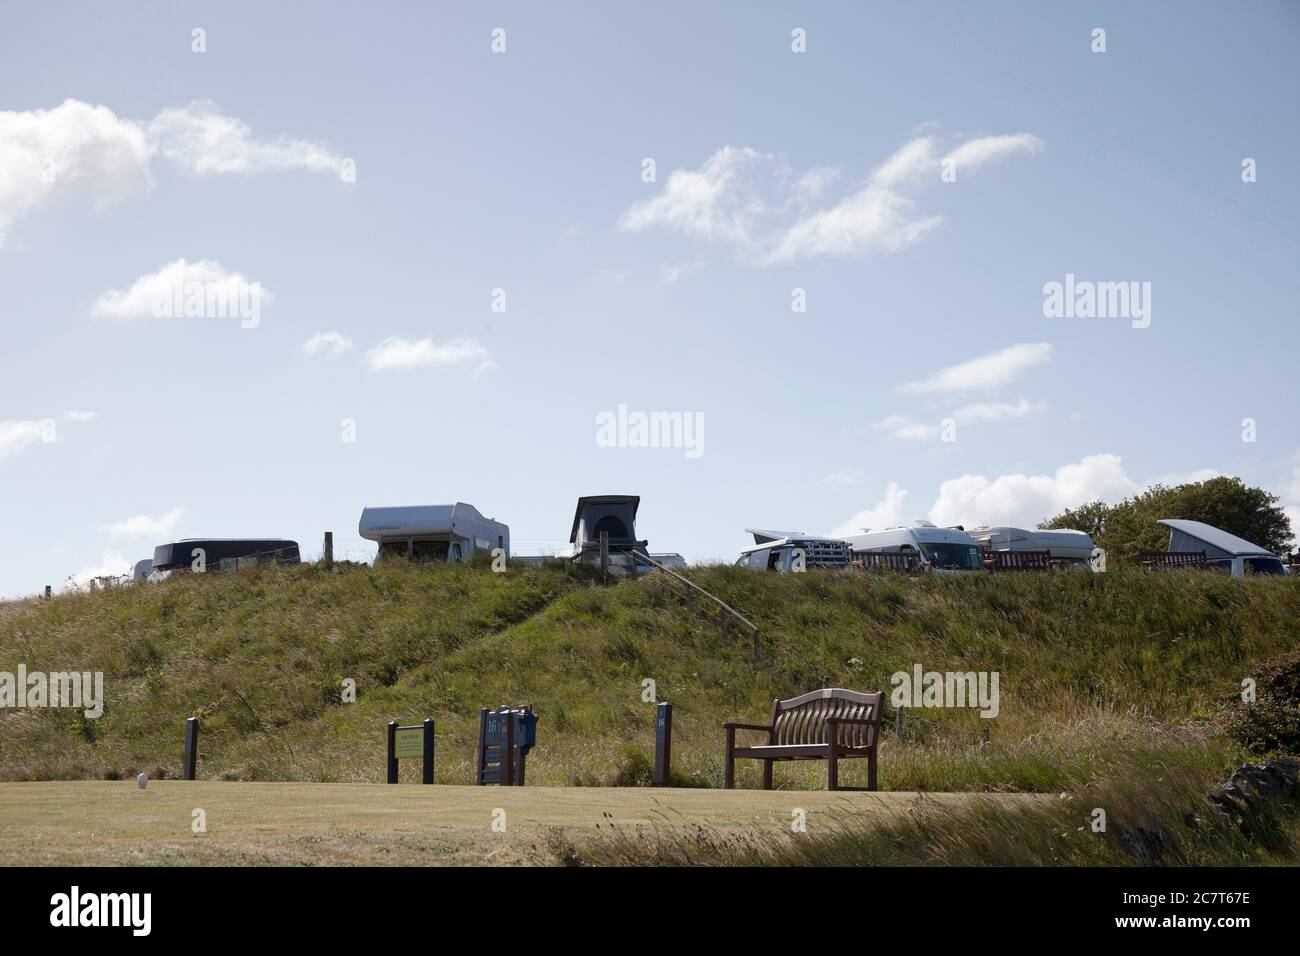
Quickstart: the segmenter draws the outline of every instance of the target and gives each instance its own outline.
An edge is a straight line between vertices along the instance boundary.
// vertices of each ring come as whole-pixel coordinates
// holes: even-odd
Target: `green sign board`
[[[421,758],[423,754],[423,727],[416,727],[404,728],[398,727],[395,734],[394,756],[398,758]]]

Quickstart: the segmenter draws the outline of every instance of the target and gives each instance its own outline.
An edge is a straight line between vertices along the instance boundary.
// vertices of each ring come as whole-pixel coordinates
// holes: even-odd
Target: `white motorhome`
[[[889,528],[877,531],[865,529],[863,534],[847,536],[846,540],[852,553],[894,553],[916,555],[924,570],[943,571],[977,571],[982,569],[980,546],[970,535],[957,528],[941,528],[928,521],[917,521],[913,526]]]
[[[980,527],[969,529],[967,533],[985,549],[993,551],[1049,551],[1054,564],[1058,562],[1073,567],[1091,567],[1091,559],[1095,543],[1086,532],[1069,529],[1030,530],[1012,527]]]
[[[1286,575],[1290,573],[1278,555],[1235,535],[1199,521],[1180,519],[1159,519],[1157,523],[1171,529],[1168,550],[1172,553],[1205,552],[1208,568],[1230,573],[1236,578],[1251,575]]]
[[[506,524],[484,517],[471,505],[459,501],[454,504],[424,506],[368,507],[363,509],[358,528],[361,537],[379,543],[378,558],[398,556],[428,560],[469,561],[479,552],[490,554],[493,549],[500,548],[509,556],[509,529]]]

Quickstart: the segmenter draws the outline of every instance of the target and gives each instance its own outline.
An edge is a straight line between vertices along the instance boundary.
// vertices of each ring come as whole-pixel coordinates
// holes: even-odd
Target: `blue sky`
[[[0,595],[19,595],[150,555],[155,544],[178,536],[271,535],[297,538],[310,553],[331,529],[343,551],[372,551],[355,533],[362,506],[467,501],[510,525],[517,553],[562,547],[579,494],[640,493],[640,535],[694,560],[734,558],[748,525],[826,532],[901,521],[1028,523],[1093,497],[1118,498],[1156,480],[1225,472],[1276,491],[1300,518],[1300,425],[1294,408],[1300,208],[1296,3],[1206,4],[653,4],[472,4],[0,4],[0,286],[4,291],[4,348],[0,361]],[[1149,326],[1122,318],[1044,316],[1045,283],[1149,283]],[[595,421],[623,404],[632,412],[683,412],[704,425],[699,449],[601,447]],[[149,304],[178,280],[263,290],[255,326],[234,315],[159,318]]]

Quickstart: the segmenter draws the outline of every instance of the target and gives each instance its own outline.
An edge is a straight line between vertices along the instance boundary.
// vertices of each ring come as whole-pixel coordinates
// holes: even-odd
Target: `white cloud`
[[[619,219],[619,226],[629,232],[658,227],[708,241],[723,241],[745,246],[752,241],[757,219],[767,212],[759,180],[769,175],[777,162],[776,157],[747,147],[726,146],[711,156],[699,170],[676,170],[671,173],[662,192],[657,196],[634,203]]]
[[[1027,399],[1022,399],[1015,403],[999,402],[983,402],[964,405],[952,411],[950,417],[958,424],[994,424],[1020,418],[1044,411],[1048,404],[1042,401],[1031,402]],[[942,434],[942,425],[938,423],[919,421],[900,415],[890,415],[872,424],[873,429],[887,431],[892,438],[903,440],[936,441]]]
[[[848,521],[829,532],[830,537],[840,537],[861,534],[867,529],[879,529],[902,525],[904,521],[902,509],[908,492],[900,488],[897,483],[890,481],[887,486],[884,499],[873,506],[856,513]]]
[[[701,261],[681,263],[663,263],[660,268],[660,284],[664,286],[672,286],[689,274],[698,270],[704,266]]]
[[[1300,448],[1293,455],[1293,465],[1289,477],[1284,480],[1281,495],[1283,500],[1300,504]]]
[[[825,484],[841,486],[852,486],[861,484],[863,480],[863,476],[860,472],[850,469],[844,469],[828,474],[819,479],[819,484]]]
[[[303,352],[311,357],[323,353],[325,358],[334,359],[353,349],[353,342],[351,338],[336,331],[329,331],[316,334],[302,345]]]
[[[891,190],[873,185],[869,185],[831,208],[815,212],[797,221],[775,240],[771,248],[759,258],[762,264],[785,263],[822,256],[845,257],[897,252],[918,241],[944,221],[939,215],[917,217],[914,213],[915,202]]]
[[[186,315],[208,315],[219,318],[223,313],[236,314],[239,302],[250,303],[259,308],[270,300],[270,293],[257,282],[251,282],[240,273],[227,270],[218,262],[206,259],[190,262],[182,258],[162,266],[158,271],[141,276],[125,291],[114,289],[102,293],[92,306],[91,314],[100,317],[124,319],[146,318],[165,315],[171,317],[178,313]]]
[[[463,337],[438,345],[430,338],[412,341],[397,337],[391,337],[382,341],[367,353],[366,362],[373,371],[407,369],[435,365],[453,365],[478,361],[480,372],[491,360],[487,350],[475,339]]]
[[[996,402],[973,403],[958,407],[951,415],[960,424],[995,423],[1025,417],[1031,414],[1044,411],[1047,406],[1045,401],[1033,402],[1023,398],[1016,403]]]
[[[918,422],[903,416],[892,415],[872,424],[871,428],[888,431],[892,438],[904,440],[930,441],[938,438],[941,430],[939,425],[925,422]]]
[[[811,208],[839,177],[838,167],[816,167],[796,176],[780,157],[748,147],[725,146],[696,170],[674,170],[659,195],[635,203],[619,218],[619,227],[628,231],[661,228],[704,241],[729,243],[755,265],[770,265],[823,256],[851,256],[896,252],[918,241],[943,222],[942,216],[918,213],[910,193],[939,180],[942,165],[936,136],[928,135],[907,142],[878,166],[860,188],[823,209]],[[970,139],[942,158],[958,162],[958,176],[1017,153],[1034,153],[1043,147],[1041,141],[1028,133]]]
[[[98,528],[118,537],[166,539],[171,536],[174,529],[182,518],[183,509],[179,506],[158,517],[139,515]]]
[[[118,201],[147,194],[153,184],[149,168],[149,145],[140,125],[119,118],[108,108],[69,99],[51,110],[0,111],[0,243],[14,221],[39,207],[64,201],[86,201],[99,212]]]
[[[101,555],[100,564],[96,566],[87,566],[82,568],[69,577],[66,584],[67,588],[86,588],[93,579],[101,577],[117,577],[131,573],[133,566],[132,562],[116,551],[104,551]]]
[[[944,160],[954,162],[959,181],[963,174],[986,165],[994,161],[1020,153],[1033,155],[1041,151],[1044,147],[1042,140],[1032,134],[1023,133],[1019,134],[986,136],[970,140],[948,153]]]
[[[122,119],[106,106],[68,99],[55,108],[20,111],[0,111],[0,244],[15,221],[35,210],[65,202],[85,202],[99,212],[118,202],[147,195],[153,187],[152,160],[158,155],[187,172],[253,174],[287,169],[340,173],[344,159],[325,143],[282,137],[271,140],[256,140],[245,122],[219,112],[214,103],[204,100],[160,111],[151,121]]]
[[[20,420],[0,421],[0,459],[18,454],[31,445],[39,442],[46,443],[57,442],[56,422],[51,418],[36,420]]]
[[[62,419],[69,422],[84,422],[94,420],[97,416],[98,412],[74,409],[70,409],[63,412]]]
[[[944,393],[996,388],[1015,380],[1023,370],[1050,362],[1054,350],[1049,343],[1022,343],[943,369],[926,379],[897,386],[898,390],[907,393]]]
[[[147,129],[151,145],[165,158],[194,174],[219,173],[252,174],[293,170],[339,173],[344,158],[325,143],[281,136],[273,140],[256,140],[250,127],[238,118],[221,113],[211,100],[198,100],[181,107],[164,109],[149,123]]]
[[[1223,473],[1214,468],[1204,468],[1191,471],[1168,473],[1150,480],[1145,487],[1149,487],[1158,484],[1170,488],[1189,483],[1199,483],[1219,476]]]
[[[1004,475],[991,479],[983,475],[969,474],[942,482],[937,499],[929,511],[929,519],[940,526],[963,525],[1007,525],[1033,528],[1040,521],[1064,510],[1098,499],[1114,502],[1141,489],[1124,471],[1120,456],[1112,454],[1086,456],[1078,462],[1060,467],[1051,475]]]
[[[1292,546],[1300,545],[1300,506],[1294,505],[1288,505],[1283,508],[1284,513],[1288,519],[1293,533],[1291,538]]]

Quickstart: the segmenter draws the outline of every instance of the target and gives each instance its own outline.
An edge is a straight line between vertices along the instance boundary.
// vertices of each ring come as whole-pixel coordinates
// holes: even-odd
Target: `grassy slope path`
[[[0,780],[132,779],[142,770],[155,779],[179,776],[183,721],[193,713],[203,720],[200,777],[238,781],[378,783],[383,779],[384,724],[434,717],[438,724],[438,780],[452,785],[471,782],[478,707],[529,702],[540,712],[539,744],[529,761],[529,784],[609,786],[645,783],[651,762],[653,707],[642,698],[646,678],[675,706],[674,759],[681,782],[703,788],[721,784],[721,722],[764,719],[773,699],[828,685],[887,690],[892,672],[925,669],[1000,672],[1001,706],[996,720],[982,721],[970,711],[925,711],[918,738],[882,743],[881,786],[887,790],[1064,791],[1122,767],[1183,765],[1218,780],[1243,756],[1217,732],[1214,717],[1258,663],[1300,645],[1300,578],[1245,581],[1194,573],[895,575],[836,572],[765,576],[729,567],[691,568],[691,577],[761,626],[764,664],[754,667],[749,637],[660,575],[607,588],[548,567],[494,574],[480,567],[395,563],[380,567],[307,566],[179,577],[158,585],[0,605],[0,670],[91,670],[105,673],[106,707],[98,721],[52,709],[0,712]],[[776,782],[788,788],[824,787],[824,765],[779,767]],[[357,703],[342,702],[343,679],[356,681]],[[738,782],[754,786],[758,767],[746,764]],[[852,766],[844,783],[861,784],[861,766]]]

